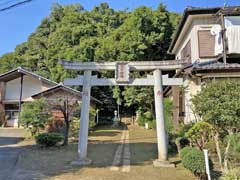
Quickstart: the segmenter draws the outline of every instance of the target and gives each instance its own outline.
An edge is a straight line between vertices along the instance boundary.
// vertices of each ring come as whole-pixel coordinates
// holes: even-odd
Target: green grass
[[[121,136],[121,128],[104,127],[96,128],[93,132],[91,132],[89,137],[88,156],[94,162],[90,166],[80,167],[74,167],[70,165],[70,162],[76,159],[77,155],[77,144],[71,144],[66,147],[58,147],[47,149],[45,148],[41,149],[33,145],[28,144],[27,148],[24,151],[19,158],[16,169],[40,173],[46,175],[45,180],[63,180],[67,179],[75,180],[84,179],[88,180],[93,179],[119,180],[123,179],[140,180],[146,179],[157,180],[161,179],[176,180],[196,179],[191,173],[180,165],[175,168],[153,168],[152,161],[157,158],[156,132],[153,130],[147,130],[134,126],[129,126],[131,162],[131,170],[128,174],[120,171],[110,171],[115,152],[119,144],[119,140]],[[170,160],[175,161],[179,159],[176,157],[171,157]]]

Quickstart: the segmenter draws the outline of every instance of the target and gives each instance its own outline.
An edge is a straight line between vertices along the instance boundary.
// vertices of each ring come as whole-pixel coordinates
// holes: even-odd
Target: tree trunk
[[[69,121],[68,120],[66,121],[65,122],[66,125],[64,135],[64,140],[63,145],[68,145],[68,141],[69,129]]]
[[[154,119],[156,119],[155,114],[154,104],[151,104],[151,112]],[[154,102],[153,101],[153,103],[154,103]]]
[[[229,132],[228,130],[229,136],[226,148],[224,154],[224,171],[227,172],[228,170],[228,156],[230,147],[232,132],[232,130],[229,130]]]
[[[121,123],[120,110],[120,105],[118,103],[117,107],[118,105],[118,118],[120,122],[121,125]]]
[[[68,100],[65,100],[64,103],[64,110],[63,112],[65,124],[66,125],[64,135],[64,140],[63,145],[68,145],[68,141],[69,129],[70,122],[69,121],[68,104]]]
[[[219,133],[217,132],[213,135],[216,147],[216,149],[218,157],[219,163],[221,170],[223,170],[222,156],[221,153],[219,142]]]

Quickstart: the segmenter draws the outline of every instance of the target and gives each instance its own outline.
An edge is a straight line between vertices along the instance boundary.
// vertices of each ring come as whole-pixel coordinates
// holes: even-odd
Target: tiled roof
[[[32,95],[33,99],[34,98],[41,96],[45,96],[43,95],[54,91],[58,89],[62,89],[63,90],[71,93],[76,95],[80,97],[82,97],[82,95],[83,93],[79,91],[63,85],[64,84],[59,84],[57,85],[52,87],[46,90],[36,94]],[[102,104],[102,102],[95,98],[91,96],[91,100],[92,100],[101,104]]]
[[[216,60],[211,60],[213,61],[201,62],[201,63],[197,61],[195,63],[188,65],[179,71],[173,76],[175,77],[179,77],[183,72],[194,74],[198,72],[206,73],[217,72],[223,72],[227,71],[227,70],[231,72],[231,71],[240,72],[240,63],[229,63],[225,64]],[[168,95],[167,94],[171,88],[171,86],[169,86],[164,89],[164,95]]]
[[[225,64],[221,62],[217,61],[209,61],[211,62],[199,63],[194,63],[192,67],[193,72],[195,70],[199,71],[197,70],[223,70],[227,69],[225,70],[236,69],[240,69],[240,64],[238,63],[227,63]]]
[[[0,81],[2,81],[6,82],[17,78],[22,74],[27,75],[40,80],[53,86],[46,90],[36,94],[31,97],[35,97],[37,96],[59,88],[65,89],[64,90],[75,94],[79,96],[82,96],[82,92],[76,90],[69,87],[65,86],[61,84],[59,84],[46,78],[36,74],[32,72],[27,70],[20,67],[17,68],[2,74],[0,74]],[[92,100],[101,104],[102,104],[102,102],[95,98],[91,96],[91,100]]]
[[[21,74],[27,75],[40,80],[53,86],[57,85],[57,83],[46,78],[32,72],[22,68],[23,67],[19,67],[17,68],[2,74],[0,74],[0,81],[7,81],[15,79],[21,76]]]

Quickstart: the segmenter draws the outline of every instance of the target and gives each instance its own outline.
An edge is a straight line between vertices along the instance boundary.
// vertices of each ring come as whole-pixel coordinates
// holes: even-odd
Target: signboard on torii
[[[116,63],[115,78],[116,82],[120,83],[129,82],[129,66],[127,62],[118,62]]]
[[[161,71],[166,71],[180,69],[187,62],[179,60],[169,61],[146,61],[124,62],[104,62],[100,63],[96,62],[85,62],[83,63],[77,62],[59,61],[66,69],[76,70],[80,70],[84,71],[84,75],[73,79],[66,78],[64,82],[65,85],[79,85],[83,86],[83,91],[81,113],[78,150],[78,160],[72,163],[76,164],[83,165],[91,163],[87,156],[88,128],[89,118],[90,96],[91,86],[112,86],[116,85],[121,86],[154,86],[155,111],[156,115],[156,127],[157,131],[158,151],[158,159],[154,163],[155,166],[166,166],[170,167],[174,165],[168,163],[168,143],[164,118],[163,95],[163,85],[182,85],[184,81],[180,78],[168,78],[168,75],[163,76]],[[92,71],[100,71],[102,70],[115,71],[115,78],[97,78],[96,76],[92,76]],[[153,76],[147,76],[147,78],[129,78],[129,71],[153,71]]]

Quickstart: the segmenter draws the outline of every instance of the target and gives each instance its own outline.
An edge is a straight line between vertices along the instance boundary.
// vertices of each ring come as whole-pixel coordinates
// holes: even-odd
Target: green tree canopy
[[[239,122],[240,116],[240,81],[224,80],[221,81],[214,81],[209,84],[198,94],[192,99],[193,105],[194,103],[195,110],[200,117],[204,120],[208,122],[217,128],[221,128],[226,130],[230,130],[234,128],[239,128],[240,126]]]
[[[207,122],[213,126],[214,130],[214,138],[218,155],[219,161],[220,166],[226,170],[228,169],[229,151],[230,151],[231,139],[234,133],[239,132],[240,124],[239,125],[240,113],[240,82],[236,80],[214,80],[205,86],[202,91],[192,98],[192,101],[194,105],[195,110],[201,119]],[[224,140],[223,138],[227,138],[227,143],[223,145],[226,147],[224,153],[221,152],[220,146],[220,142]]]
[[[65,6],[55,3],[52,6],[50,15],[44,18],[40,24],[33,33],[29,36],[27,41],[17,46],[14,52],[3,55],[0,59],[0,74],[19,66],[23,67],[45,77],[58,82],[67,77],[76,77],[77,72],[65,70],[58,62],[58,59],[63,59],[71,61],[114,61],[119,60],[123,61],[160,60],[170,58],[166,53],[171,40],[172,34],[179,19],[180,15],[175,13],[169,12],[163,4],[160,4],[157,9],[152,9],[146,6],[142,6],[131,11],[113,10],[107,3],[103,3],[95,7],[91,10],[85,10],[83,6],[79,4],[65,5]],[[132,88],[126,89],[128,94],[132,91],[142,92],[136,97],[137,103],[142,103],[143,108],[151,108],[152,100],[152,96],[147,94],[152,93],[151,88]],[[113,102],[113,100],[108,100],[113,96],[106,96],[112,89],[103,87],[97,88],[98,92],[93,90],[94,96],[105,102]],[[133,99],[125,97],[127,105],[131,105],[130,101],[135,101]],[[106,76],[110,74],[102,72],[97,75]]]

